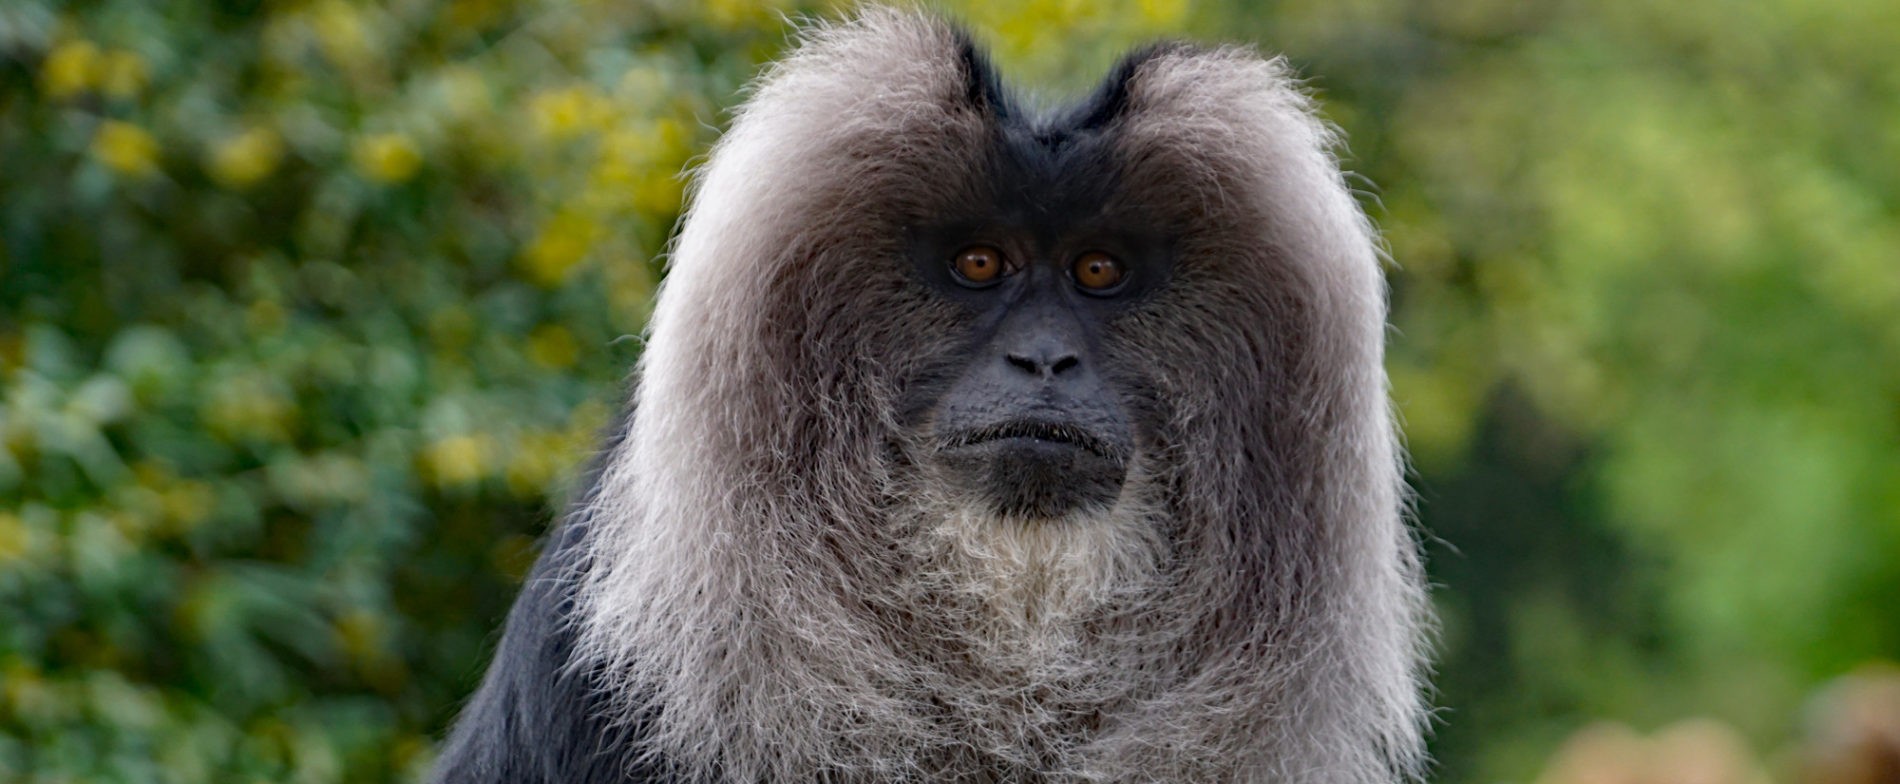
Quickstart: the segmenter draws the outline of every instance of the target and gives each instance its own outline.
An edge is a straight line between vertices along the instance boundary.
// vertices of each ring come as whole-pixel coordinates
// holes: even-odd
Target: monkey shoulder
[[[486,782],[517,784],[595,784],[666,781],[651,765],[636,765],[630,754],[644,733],[644,722],[615,720],[594,672],[574,664],[575,633],[571,621],[576,608],[576,585],[585,568],[585,543],[590,523],[578,510],[551,536],[508,616],[505,630],[484,680],[459,717],[436,762],[433,780],[442,784],[478,784]]]

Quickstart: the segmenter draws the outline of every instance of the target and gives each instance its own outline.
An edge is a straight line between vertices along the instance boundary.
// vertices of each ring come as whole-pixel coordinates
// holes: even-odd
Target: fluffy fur
[[[1126,403],[1143,414],[1129,480],[1112,510],[1059,524],[985,516],[931,475],[903,406],[914,385],[957,350],[938,338],[954,318],[892,262],[913,223],[988,194],[981,160],[1008,126],[1034,132],[1052,122],[982,95],[982,63],[955,29],[924,15],[872,9],[847,22],[809,28],[796,51],[768,71],[698,176],[639,370],[634,410],[516,611],[496,663],[444,755],[441,779],[758,781],[1238,781],[1376,784],[1416,777],[1422,767],[1424,596],[1415,543],[1403,520],[1401,461],[1381,364],[1386,296],[1373,232],[1342,181],[1331,132],[1282,61],[1235,48],[1163,47],[1133,56],[1110,79],[1113,116],[1100,118],[1114,170],[1099,208],[1165,229],[1176,241],[1175,273],[1165,290],[1113,326],[1106,355],[1148,383]]]

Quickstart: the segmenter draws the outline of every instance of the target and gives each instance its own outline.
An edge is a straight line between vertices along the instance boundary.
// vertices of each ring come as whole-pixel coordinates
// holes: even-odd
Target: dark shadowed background
[[[516,585],[622,391],[689,168],[718,134],[743,83],[788,43],[786,14],[827,9],[751,2],[490,0],[7,1],[0,5],[0,782],[412,781],[479,672]],[[1304,0],[1237,2],[1035,0],[949,6],[991,43],[1004,70],[1052,99],[1083,89],[1127,46],[1167,35],[1252,43],[1290,56],[1352,139],[1348,162],[1395,258],[1391,372],[1414,458],[1419,511],[1442,619],[1437,779],[1455,784],[1892,784],[1900,767],[1878,768],[1881,735],[1900,742],[1900,304],[1900,4],[1881,0]]]

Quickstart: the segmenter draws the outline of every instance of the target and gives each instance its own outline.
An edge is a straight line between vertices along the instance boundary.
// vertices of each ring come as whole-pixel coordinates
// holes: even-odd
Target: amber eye
[[[953,268],[958,278],[966,284],[977,285],[987,285],[997,280],[1005,272],[1003,255],[993,247],[979,245],[967,248],[959,252],[954,261]]]
[[[1124,280],[1124,271],[1120,262],[1105,253],[1099,252],[1088,252],[1077,258],[1070,272],[1078,285],[1093,293],[1104,293],[1117,287]]]

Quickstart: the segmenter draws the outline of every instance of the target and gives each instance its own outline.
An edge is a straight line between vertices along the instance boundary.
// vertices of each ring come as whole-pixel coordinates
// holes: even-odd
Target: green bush
[[[708,143],[722,103],[783,36],[776,16],[739,8],[706,10],[503,2],[155,4],[134,0],[61,7],[32,3],[0,9],[0,218],[3,222],[0,373],[0,780],[386,780],[413,774],[481,669],[488,644],[575,464],[586,458],[631,364],[687,160]]]

